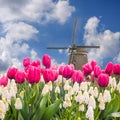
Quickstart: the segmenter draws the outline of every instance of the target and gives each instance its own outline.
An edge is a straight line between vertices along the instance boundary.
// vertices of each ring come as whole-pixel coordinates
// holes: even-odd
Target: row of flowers
[[[30,58],[25,58],[23,61],[23,66],[24,66],[23,70],[19,70],[18,68],[12,67],[8,69],[6,75],[1,75],[0,80],[0,119],[4,119],[6,120],[10,119],[21,120],[43,120],[43,119],[47,120],[51,119],[64,120],[83,120],[90,119],[88,120],[108,119],[112,118],[119,119],[120,117],[120,102],[119,104],[120,98],[120,64],[114,64],[110,62],[106,65],[105,69],[101,69],[101,68],[94,59],[89,63],[84,64],[81,70],[75,70],[74,66],[73,64],[69,65],[60,65],[59,67],[55,65],[51,65],[51,59],[49,55],[45,54],[42,59],[42,66],[39,60],[31,62]]]

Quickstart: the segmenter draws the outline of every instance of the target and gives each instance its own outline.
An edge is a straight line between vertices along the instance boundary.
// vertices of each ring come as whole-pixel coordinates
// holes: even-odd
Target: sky
[[[120,13],[120,0],[0,0],[0,46],[1,44],[0,51],[1,55],[0,56],[0,72],[5,72],[9,67],[14,66],[21,68],[22,64],[22,60],[26,57],[30,57],[32,61],[38,59],[42,59],[43,54],[49,54],[52,59],[52,64],[59,64],[63,63],[67,64],[69,55],[67,50],[53,50],[45,49],[49,46],[71,46],[72,33],[73,31],[74,20],[77,16],[77,25],[75,39],[75,44],[80,45],[100,45],[100,49],[88,49],[88,60],[90,61],[94,58],[98,63],[98,64],[104,67],[110,60],[114,63],[120,63]]]

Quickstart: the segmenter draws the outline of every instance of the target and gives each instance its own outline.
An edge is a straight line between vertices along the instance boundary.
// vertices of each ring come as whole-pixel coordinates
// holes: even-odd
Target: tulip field
[[[59,66],[51,64],[51,57],[46,54],[42,57],[42,61],[38,60],[32,62],[30,58],[24,58],[23,63],[23,69],[19,69],[15,67],[10,67],[5,74],[0,74],[0,120],[120,120],[120,64],[113,64],[112,62],[108,62],[103,70],[95,60],[90,61],[82,66],[82,70],[75,70],[73,63],[69,65],[68,64],[60,65]]]

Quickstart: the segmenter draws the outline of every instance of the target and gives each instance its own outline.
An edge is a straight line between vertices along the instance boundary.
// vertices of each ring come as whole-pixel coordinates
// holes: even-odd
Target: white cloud
[[[8,23],[3,25],[3,31],[4,29],[3,33],[5,34],[4,37],[0,38],[0,45],[1,43],[0,52],[1,54],[0,59],[2,66],[1,64],[0,70],[4,71],[5,70],[10,66],[12,66],[14,64],[19,67],[20,65],[20,63],[16,64],[16,62],[20,61],[19,58],[25,55],[29,55],[30,53],[30,48],[28,44],[24,42],[31,40],[30,39],[34,36],[39,32],[35,29],[35,28],[30,25],[29,25],[25,23],[20,22],[16,23]]]
[[[60,1],[62,0],[58,1],[59,2],[55,5],[55,9],[54,7],[51,17],[52,15],[52,19],[56,19],[57,20],[61,23],[64,23],[68,18],[68,16],[69,18],[74,10],[75,12],[75,8],[70,6],[69,7],[69,2],[67,1]]]
[[[54,66],[59,67],[61,65],[65,65],[65,63],[64,62],[60,63],[58,63],[55,59],[51,59],[51,64],[54,68]]]
[[[64,55],[69,56],[70,52],[69,45],[67,49],[60,49],[57,51],[61,54],[66,54]]]
[[[0,51],[1,54],[0,59],[0,71],[5,71],[8,67],[13,65],[21,67],[20,58],[22,58],[26,55],[31,57],[33,59],[37,58],[37,52],[28,45],[29,41],[34,38],[34,40],[37,34],[38,34],[38,30],[34,27],[32,23],[41,23],[39,24],[47,23],[52,21],[56,21],[61,24],[65,23],[66,21],[71,15],[75,10],[75,8],[74,7],[69,5],[69,1],[63,1],[59,0],[55,2],[52,1],[54,0],[0,0],[0,28],[1,26],[0,35],[0,46],[1,44]]]
[[[58,21],[58,22],[63,24],[71,15],[75,10],[75,8],[69,5],[69,1],[63,1],[59,0],[56,2],[51,1],[53,0],[30,0],[24,1],[12,0],[12,2],[8,0],[4,0],[4,2],[0,2],[0,12],[1,10],[0,18],[0,22],[7,22],[12,20],[13,21],[19,20],[30,21],[35,22],[44,23],[52,21]]]
[[[61,54],[64,52],[62,51],[64,50],[60,49],[57,51]]]
[[[4,28],[3,28],[5,33],[7,33],[6,36],[6,38],[7,40],[16,41],[18,42],[18,39],[21,43],[21,40],[28,40],[33,37],[35,36],[33,35],[38,33],[38,30],[32,26],[23,22],[19,22],[17,23],[10,23],[4,24]]]
[[[21,61],[20,60],[16,58],[12,58],[11,62],[12,60],[12,63],[15,63],[10,66],[11,67],[15,67],[21,69],[23,69],[23,65]]]
[[[120,50],[119,45],[120,47],[120,32],[115,32],[115,33],[109,30],[104,30],[106,31],[100,32],[98,31],[98,27],[100,20],[96,17],[91,17],[87,22],[84,28],[85,30],[84,38],[86,46],[87,45],[100,45],[100,48],[98,49],[90,49],[88,53],[88,57],[90,59],[88,60],[95,59],[100,63],[102,63],[105,58],[113,57],[113,59],[117,56]]]
[[[120,63],[120,51],[119,53],[114,59],[115,62]]]
[[[30,53],[31,57],[32,60],[36,60],[38,58],[37,53],[36,51],[32,49]]]

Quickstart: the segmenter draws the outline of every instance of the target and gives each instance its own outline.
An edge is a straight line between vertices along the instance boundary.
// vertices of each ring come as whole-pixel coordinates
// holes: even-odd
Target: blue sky
[[[49,50],[45,48],[48,46],[70,46],[71,44],[72,33],[73,29],[74,19],[76,17],[78,18],[77,29],[75,39],[75,43],[81,45],[100,45],[100,49],[96,50],[97,49],[88,49],[88,56],[89,60],[96,59],[101,66],[105,66],[108,61],[112,61],[115,63],[120,63],[120,14],[119,16],[120,8],[120,0],[25,0],[27,1],[21,0],[22,1],[14,0],[0,0],[0,12],[1,10],[0,19],[0,42],[1,46],[0,50],[1,54],[0,59],[0,71],[6,71],[8,67],[12,66],[16,66],[20,67],[22,61],[24,57],[29,57],[33,60],[37,59],[41,59],[45,53],[49,54],[53,60],[53,64],[57,63],[59,64],[63,63],[67,63],[68,59],[68,53],[65,49],[64,51],[58,50]]]

